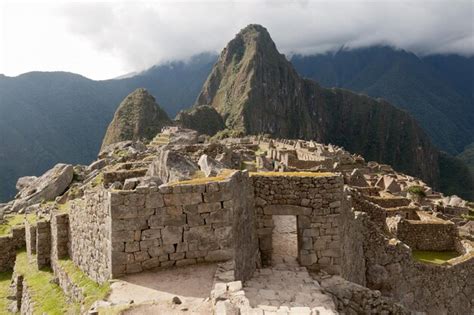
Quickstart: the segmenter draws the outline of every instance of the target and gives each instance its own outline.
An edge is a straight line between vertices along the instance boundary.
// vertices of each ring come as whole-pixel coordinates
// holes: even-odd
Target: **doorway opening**
[[[294,215],[273,215],[273,221],[274,227],[272,233],[272,265],[281,264],[298,264],[297,260],[298,256],[298,244],[297,221],[297,217]]]

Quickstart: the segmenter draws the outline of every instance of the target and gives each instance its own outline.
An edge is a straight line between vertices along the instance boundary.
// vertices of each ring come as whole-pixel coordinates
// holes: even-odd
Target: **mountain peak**
[[[138,88],[127,96],[120,104],[114,115],[112,122],[109,125],[103,141],[102,148],[110,144],[127,140],[150,140],[160,131],[163,126],[170,125],[171,121],[165,111],[159,107],[154,98],[145,88]]]

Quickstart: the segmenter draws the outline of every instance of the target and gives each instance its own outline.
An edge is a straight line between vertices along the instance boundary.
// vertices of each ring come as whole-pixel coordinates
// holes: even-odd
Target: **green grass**
[[[69,303],[66,296],[58,285],[53,282],[54,276],[51,270],[46,268],[38,270],[35,263],[29,261],[26,251],[22,251],[17,254],[15,269],[19,274],[23,275],[34,303],[34,314],[46,314],[50,315],[71,313],[74,309],[74,312],[79,310],[78,305]]]
[[[1,273],[0,274],[0,314],[6,314],[7,312],[7,308],[9,304],[11,301],[6,298],[10,295],[10,290],[9,288],[12,275],[12,272],[3,272]]]
[[[4,223],[0,224],[0,236],[2,236],[7,235],[11,233],[12,227],[19,226],[23,225],[25,216],[22,214],[12,215],[14,216],[5,217]]]
[[[440,265],[445,263],[449,260],[453,258],[460,256],[457,252],[451,251],[413,251],[412,254],[414,258],[418,261],[425,263],[437,264]]]
[[[320,177],[331,176],[335,174],[328,172],[250,172],[250,176],[264,176],[271,177],[276,176],[297,177]]]
[[[107,282],[101,285],[97,283],[92,280],[82,271],[74,264],[72,260],[68,259],[59,260],[59,264],[66,272],[69,276],[72,282],[82,289],[84,297],[83,305],[83,309],[89,309],[95,301],[104,299],[108,295],[110,291],[110,284]]]

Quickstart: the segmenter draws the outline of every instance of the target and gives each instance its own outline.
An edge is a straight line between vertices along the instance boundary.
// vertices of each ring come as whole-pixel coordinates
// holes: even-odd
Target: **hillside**
[[[0,146],[0,173],[2,180],[0,184],[0,201],[11,199],[15,193],[15,184],[18,177],[28,175],[39,175],[60,161],[75,163],[87,164],[95,158],[109,122],[122,99],[137,88],[143,87],[156,97],[161,106],[170,116],[174,116],[178,111],[192,104],[213,64],[215,56],[204,54],[195,57],[187,63],[177,62],[154,67],[131,78],[100,81],[91,80],[76,74],[61,72],[33,72],[14,77],[0,76]]]
[[[469,58],[450,55],[443,56],[439,55],[420,58],[412,53],[387,47],[371,47],[352,50],[342,50],[332,53],[310,56],[294,56],[291,60],[296,69],[301,75],[315,80],[324,86],[345,88],[363,93],[373,97],[384,98],[392,104],[410,112],[413,116],[427,132],[433,142],[438,148],[453,154],[461,153],[463,148],[474,140],[474,102],[473,95],[474,73],[474,57]]]
[[[223,117],[228,129],[247,134],[267,133],[276,137],[313,139],[319,142],[337,144],[353,152],[361,154],[367,159],[390,164],[400,170],[420,177],[437,186],[439,180],[437,152],[416,122],[406,113],[383,101],[379,101],[344,90],[322,88],[314,81],[302,79],[285,56],[280,54],[266,29],[258,25],[250,25],[241,31],[224,49],[206,82],[197,100],[197,104],[211,104]]]

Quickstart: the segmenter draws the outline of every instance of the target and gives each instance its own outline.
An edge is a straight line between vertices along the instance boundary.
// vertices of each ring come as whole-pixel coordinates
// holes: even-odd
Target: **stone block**
[[[192,204],[194,205],[183,205],[183,212],[187,214],[198,214],[198,205],[196,204]]]
[[[158,192],[153,192],[148,194],[147,193],[145,200],[145,207],[148,208],[157,208],[162,207],[164,206],[164,202],[162,194]]]
[[[312,208],[293,205],[268,205],[263,208],[264,212],[264,214],[273,215],[298,215],[296,216],[303,215],[310,216],[312,212]]]
[[[216,211],[222,209],[222,205],[221,202],[214,202],[210,203],[206,203],[200,204],[198,206],[198,213],[204,213]]]
[[[231,200],[233,196],[232,195],[232,191],[228,190],[227,191],[209,192],[207,192],[203,194],[204,202],[209,203],[225,201]]]
[[[197,226],[204,225],[204,219],[198,214],[189,214],[189,212],[186,216],[186,223],[191,227]]]
[[[119,219],[136,218],[137,216],[137,209],[139,209],[135,206],[129,205],[118,205],[120,206],[115,206],[111,207],[111,215],[112,219]]]
[[[113,232],[112,236],[115,242],[116,241],[124,241],[122,242],[132,241],[134,240],[135,232],[133,231],[116,231],[118,232]]]
[[[174,215],[167,214],[165,213],[163,217],[163,225],[166,226],[182,226],[186,224],[186,214]]]
[[[170,244],[172,245],[155,246],[155,247],[148,248],[148,252],[151,257],[156,257],[165,255],[176,252],[175,251],[175,249],[174,245]]]
[[[140,244],[140,250],[148,250],[149,248],[161,246],[161,240],[159,239],[152,239],[148,240],[143,240],[139,242]]]
[[[312,254],[304,254],[300,255],[299,259],[302,266],[309,266],[315,264],[317,261],[317,257],[315,253],[310,253]]]
[[[145,229],[149,226],[148,225],[146,218],[131,218],[126,219],[117,219],[112,221],[112,231],[116,232],[117,231],[136,230],[141,229]]]
[[[200,193],[182,193],[178,194],[167,194],[163,195],[164,200],[164,204],[168,206],[186,205],[191,204],[198,204],[202,202],[202,194]]]
[[[162,236],[163,244],[176,244],[182,242],[183,238],[183,227],[173,226],[167,226],[161,230]]]
[[[150,258],[150,257],[147,251],[136,251],[138,252],[134,252],[134,257],[136,262],[141,262],[146,260]]]
[[[139,207],[143,207],[145,204],[145,196],[144,194],[140,194],[136,193],[134,194],[130,194],[126,196],[124,203],[126,205],[130,205]]]
[[[176,246],[176,252],[179,253],[188,251],[188,243],[178,243]]]
[[[141,240],[145,240],[160,239],[161,237],[161,229],[146,229],[148,230],[143,230],[141,236]]]
[[[213,229],[209,226],[199,226],[195,227],[192,227],[187,231],[184,232],[184,241],[189,243],[193,241],[203,241],[210,240],[214,238]]]
[[[169,256],[171,261],[172,260],[180,260],[185,258],[185,253],[183,252],[179,253],[171,253]]]
[[[230,209],[219,209],[216,211],[211,212],[209,218],[205,221],[212,224],[215,223],[228,223],[232,224],[231,220],[232,218],[232,210]]]
[[[160,262],[157,256],[142,262],[142,267],[145,269],[152,269],[160,266]]]
[[[125,252],[129,253],[132,252],[136,252],[140,250],[140,246],[139,242],[134,241],[132,242],[126,242],[125,245]]]

